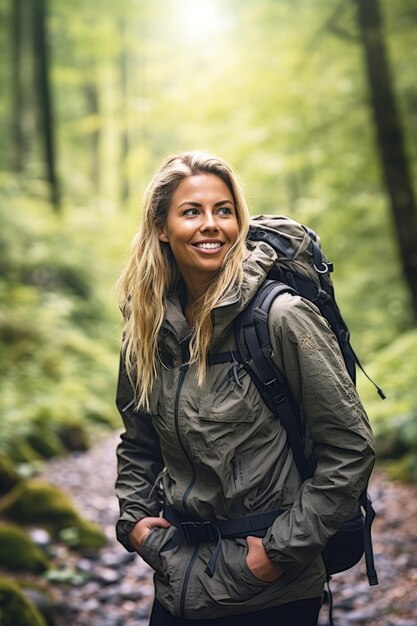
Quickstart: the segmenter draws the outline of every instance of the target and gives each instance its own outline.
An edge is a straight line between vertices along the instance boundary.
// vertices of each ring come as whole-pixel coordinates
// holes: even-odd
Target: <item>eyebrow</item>
[[[193,206],[198,207],[202,206],[202,204],[194,201],[185,201],[179,205],[178,204],[178,208],[179,208],[184,205],[189,205]],[[222,200],[215,203],[215,207],[229,203],[233,205],[234,204],[232,201],[225,199],[227,200]]]

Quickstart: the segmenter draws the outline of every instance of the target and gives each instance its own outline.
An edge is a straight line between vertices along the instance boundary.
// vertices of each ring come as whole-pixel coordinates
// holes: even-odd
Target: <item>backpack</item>
[[[282,216],[259,216],[252,218],[248,236],[249,247],[251,241],[264,241],[277,252],[278,258],[267,279],[248,306],[238,318],[235,329],[238,360],[248,372],[266,404],[286,429],[288,442],[292,450],[295,462],[303,480],[311,476],[314,471],[314,460],[305,456],[303,435],[299,408],[292,396],[285,379],[272,362],[268,323],[268,314],[273,301],[283,293],[298,294],[314,303],[329,323],[338,341],[347,370],[354,384],[356,380],[356,365],[364,371],[350,343],[350,333],[335,301],[333,285],[329,274],[333,271],[333,264],[327,261],[320,247],[320,241],[315,232],[293,220]],[[351,516],[328,542],[322,554],[328,577],[353,567],[365,553],[367,574],[369,585],[378,585],[378,579],[374,564],[371,536],[371,526],[375,515],[369,495],[366,490],[361,495]],[[382,399],[386,398],[383,391],[370,378]]]

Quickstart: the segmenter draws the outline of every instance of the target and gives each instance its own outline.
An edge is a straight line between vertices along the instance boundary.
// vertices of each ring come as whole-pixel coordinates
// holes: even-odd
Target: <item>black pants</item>
[[[167,611],[156,599],[154,603],[150,620],[150,626],[268,626],[316,626],[321,605],[321,597],[311,599],[301,600],[284,604],[280,606],[272,608],[235,616],[211,619],[188,619],[174,616]]]

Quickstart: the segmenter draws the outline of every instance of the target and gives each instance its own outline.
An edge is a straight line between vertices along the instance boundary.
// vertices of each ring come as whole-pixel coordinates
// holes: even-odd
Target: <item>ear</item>
[[[158,227],[158,236],[160,241],[165,243],[169,243],[169,239],[166,232],[164,224],[159,224]]]

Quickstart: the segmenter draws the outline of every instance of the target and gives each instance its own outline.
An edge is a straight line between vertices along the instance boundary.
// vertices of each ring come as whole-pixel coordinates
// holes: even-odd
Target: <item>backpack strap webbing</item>
[[[364,549],[367,577],[370,586],[379,585],[378,576],[375,568],[372,541],[371,529],[375,516],[375,512],[372,505],[372,501],[366,489],[365,489],[359,498],[359,502],[365,512],[364,521]]]
[[[287,434],[288,443],[294,456],[294,460],[303,480],[310,476],[313,468],[304,455],[304,437],[300,413],[284,377],[272,362],[268,322],[269,311],[275,298],[284,293],[296,294],[296,291],[284,283],[267,280],[262,286],[238,319],[235,328],[236,342],[244,367],[248,372],[262,397],[275,416],[280,420]]]

